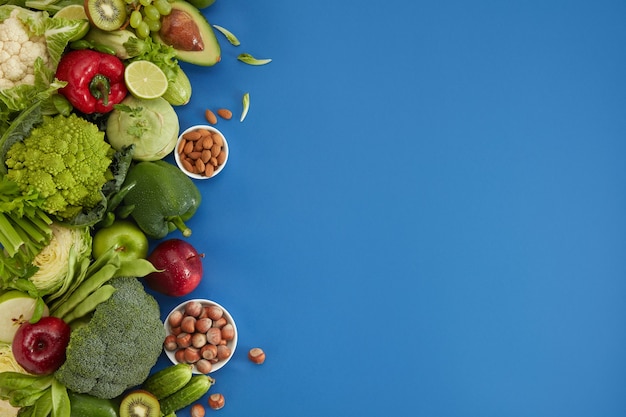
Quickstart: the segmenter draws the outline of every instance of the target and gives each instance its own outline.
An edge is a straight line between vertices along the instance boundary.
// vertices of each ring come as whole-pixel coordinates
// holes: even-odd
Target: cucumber
[[[180,66],[176,78],[174,81],[170,81],[167,89],[162,97],[170,104],[174,106],[179,106],[187,104],[190,100],[192,92],[191,82]]]
[[[214,381],[213,379],[206,375],[194,375],[190,380],[183,388],[171,395],[165,398],[160,401],[161,411],[163,415],[167,415],[173,413],[186,407],[197,401],[205,395],[209,390]]]
[[[192,365],[184,363],[180,363],[178,364],[169,366],[149,376],[143,383],[143,389],[153,394],[156,398],[160,400],[170,395],[183,388],[190,380],[192,376]]]
[[[119,405],[114,400],[97,398],[88,394],[82,394],[68,391],[71,407],[71,412],[70,417],[118,417]]]

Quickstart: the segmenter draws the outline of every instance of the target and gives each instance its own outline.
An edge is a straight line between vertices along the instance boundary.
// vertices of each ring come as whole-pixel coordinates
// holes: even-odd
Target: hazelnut
[[[208,330],[206,334],[207,338],[207,342],[214,345],[218,345],[220,343],[221,339],[221,330],[218,328],[213,327]]]
[[[195,328],[197,332],[205,333],[209,330],[208,329],[212,327],[212,321],[209,317],[205,317],[197,320],[195,324]]]
[[[184,310],[185,314],[189,316],[191,316],[195,318],[199,317],[202,313],[203,311],[203,307],[201,303],[197,301],[190,301],[185,305]]]
[[[212,364],[209,360],[205,359],[199,359],[195,364],[197,371],[203,374],[207,374],[212,371],[211,370],[212,368]]]
[[[178,347],[183,348],[189,347],[191,344],[191,334],[187,333],[180,333],[180,334],[176,336],[176,341],[178,345]]]
[[[204,417],[205,415],[205,407],[200,404],[194,404],[191,408],[190,413],[191,417]]]
[[[181,326],[181,330],[186,333],[194,333],[195,331],[196,318],[191,316],[185,316],[182,321]]]
[[[191,345],[196,348],[200,349],[201,348],[207,344],[207,338],[205,333],[194,333],[191,337]]]
[[[177,349],[178,348],[177,337],[173,335],[169,335],[165,338],[164,343],[164,348],[168,351],[173,351]]]
[[[221,329],[221,336],[223,340],[229,341],[234,339],[235,332],[234,327],[232,324],[229,323],[224,325]]]
[[[175,358],[177,362],[181,363],[185,363],[185,349],[181,348],[182,349],[178,349],[175,353]]]
[[[217,357],[217,347],[214,345],[210,344],[206,344],[201,348],[200,353],[202,357],[203,358],[209,360],[213,359]]]
[[[248,352],[248,356],[249,360],[256,364],[262,364],[265,360],[265,355],[264,351],[260,348],[253,348]]]
[[[189,347],[184,350],[184,356],[185,362],[190,363],[196,363],[199,359],[200,361],[200,354],[198,349],[193,347]]]
[[[221,345],[217,346],[217,358],[220,360],[224,360],[230,357],[231,355],[231,350],[228,346],[224,345]]]
[[[212,327],[221,328],[227,324],[227,322],[226,318],[222,317],[218,319],[213,321]]]
[[[223,315],[223,311],[220,307],[213,305],[211,305],[206,307],[207,318],[208,317],[215,321],[216,320],[220,319]]]
[[[172,312],[168,319],[168,323],[172,328],[180,326],[181,323],[183,318],[183,314],[181,311],[177,310]]]
[[[225,400],[224,396],[220,393],[214,393],[216,394],[211,394],[208,399],[208,403],[211,408],[215,410],[218,410],[224,407],[225,404]]]

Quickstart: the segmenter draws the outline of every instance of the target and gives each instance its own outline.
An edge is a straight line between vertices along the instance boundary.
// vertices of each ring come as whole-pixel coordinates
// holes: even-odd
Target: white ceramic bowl
[[[222,368],[234,355],[238,339],[238,331],[234,320],[231,314],[222,306],[216,302],[206,299],[193,299],[182,302],[169,313],[164,323],[165,330],[167,335],[173,334],[172,327],[170,324],[170,318],[174,312],[179,311],[184,313],[187,304],[193,302],[199,302],[204,307],[215,306],[222,310],[226,323],[232,325],[234,332],[234,337],[230,340],[227,341],[226,345],[230,350],[230,356],[224,359],[218,361],[212,364],[211,369],[208,373],[214,372]],[[170,360],[175,364],[179,363],[176,357],[176,350],[169,350],[164,347],[164,351]],[[193,365],[192,371],[196,374],[202,373],[198,369],[195,363]]]
[[[224,135],[217,129],[209,125],[195,125],[186,129],[179,135],[174,152],[176,162],[180,169],[191,178],[198,179],[204,179],[213,178],[222,171],[228,161],[229,151],[228,143]],[[186,167],[180,152],[181,142],[188,133],[195,131],[203,131],[201,130],[209,131],[213,135],[217,135],[221,138],[223,143],[222,148],[222,152],[224,152],[224,160],[214,168],[214,172],[209,176],[195,172],[193,172]],[[205,165],[210,162],[202,163]],[[195,152],[201,152],[200,150]]]

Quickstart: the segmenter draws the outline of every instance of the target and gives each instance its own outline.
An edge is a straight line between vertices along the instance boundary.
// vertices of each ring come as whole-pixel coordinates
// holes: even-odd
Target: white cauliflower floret
[[[39,36],[31,38],[27,28],[17,17],[17,10],[11,13],[10,16],[0,23],[0,89],[11,88],[23,84],[34,84],[34,65],[37,58],[40,56],[45,64],[49,61],[49,57],[46,44],[44,38]]]

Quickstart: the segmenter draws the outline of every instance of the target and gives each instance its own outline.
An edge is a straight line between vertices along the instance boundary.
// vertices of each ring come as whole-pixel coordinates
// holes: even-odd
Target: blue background
[[[196,182],[204,197],[201,209],[189,223],[195,232],[189,240],[205,255],[203,284],[186,298],[205,297],[220,302],[235,316],[241,337],[233,360],[216,374],[215,392],[222,392],[228,401],[220,416],[378,416],[401,415],[450,417],[519,416],[619,417],[626,415],[626,256],[626,117],[626,2],[614,0],[471,1],[372,1],[219,0],[204,12],[210,22],[228,28],[241,40],[241,47],[231,46],[219,32],[223,61],[210,69],[184,65],[194,87],[192,102],[178,110],[182,128],[204,122],[205,108],[229,107],[235,119],[217,123],[230,143],[230,158],[225,170],[214,179]],[[260,346],[268,353],[265,364],[256,367],[245,358],[249,347]],[[241,52],[273,60],[269,65],[253,67],[235,60]],[[244,123],[238,121],[244,92],[250,92],[250,110]],[[164,314],[181,300],[161,296]]]

